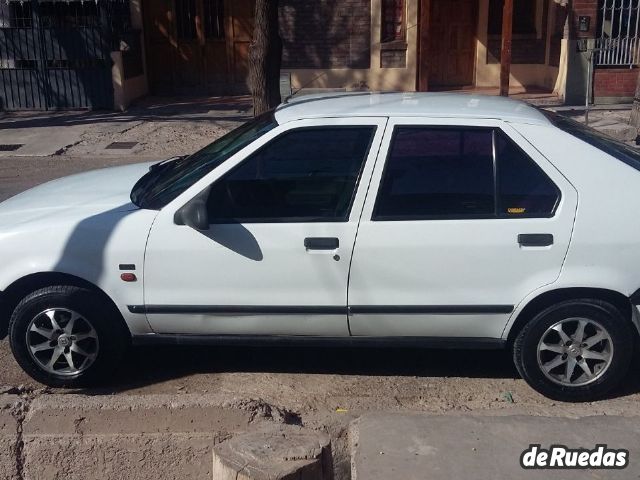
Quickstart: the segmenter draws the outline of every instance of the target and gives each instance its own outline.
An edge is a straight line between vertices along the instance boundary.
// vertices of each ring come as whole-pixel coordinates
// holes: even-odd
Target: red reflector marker
[[[133,282],[137,281],[137,278],[135,274],[131,273],[122,273],[121,275],[121,279],[126,282]]]

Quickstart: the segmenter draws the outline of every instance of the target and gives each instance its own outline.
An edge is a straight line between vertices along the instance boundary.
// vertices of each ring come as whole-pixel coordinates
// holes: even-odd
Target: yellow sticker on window
[[[522,214],[526,212],[526,208],[518,207],[511,207],[513,208],[508,208],[508,210],[507,210],[509,214]]]

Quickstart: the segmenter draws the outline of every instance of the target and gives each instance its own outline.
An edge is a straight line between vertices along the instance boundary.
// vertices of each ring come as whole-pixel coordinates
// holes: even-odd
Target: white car
[[[127,344],[250,342],[273,342],[511,348],[518,371],[533,388],[552,398],[578,401],[601,397],[621,382],[628,369],[640,326],[636,304],[640,304],[640,223],[634,216],[640,209],[640,155],[633,149],[571,121],[520,102],[494,97],[447,94],[354,94],[329,97],[301,97],[247,123],[191,156],[83,173],[44,184],[0,203],[0,286],[3,309],[2,323],[18,363],[35,379],[51,386],[77,386],[98,380],[116,364]]]

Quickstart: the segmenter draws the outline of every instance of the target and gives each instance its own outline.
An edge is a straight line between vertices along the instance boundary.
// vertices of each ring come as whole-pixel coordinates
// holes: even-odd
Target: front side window
[[[497,218],[516,217],[546,217],[553,214],[560,198],[559,190],[530,157],[500,131],[489,128],[433,127],[408,126],[396,128],[390,148],[372,219],[381,221],[400,220]]]
[[[211,223],[258,223],[347,221],[362,168],[367,157],[376,127],[364,126],[360,127],[326,127],[297,129],[283,134],[259,150],[212,185],[208,202],[208,210]]]

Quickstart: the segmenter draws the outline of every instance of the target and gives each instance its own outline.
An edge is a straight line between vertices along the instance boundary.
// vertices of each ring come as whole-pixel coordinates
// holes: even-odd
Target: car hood
[[[134,185],[148,170],[151,163],[141,163],[102,169],[72,175],[48,182],[21,193],[5,201],[0,204],[0,220],[3,224],[10,216],[14,224],[41,218],[46,218],[67,212],[76,212],[83,214],[110,211],[125,211],[138,208],[130,201],[130,193]]]

